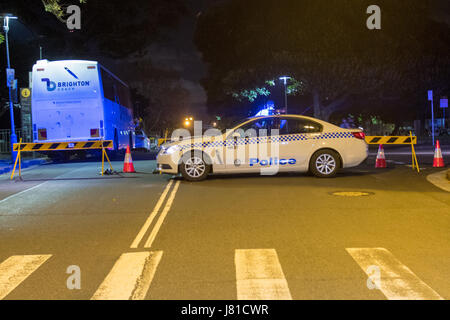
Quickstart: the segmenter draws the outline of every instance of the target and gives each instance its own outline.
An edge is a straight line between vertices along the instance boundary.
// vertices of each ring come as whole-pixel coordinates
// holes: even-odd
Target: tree
[[[189,92],[183,87],[181,77],[178,71],[174,70],[163,70],[153,66],[150,58],[136,62],[130,62],[122,63],[120,67],[117,71],[126,79],[130,79],[129,84],[133,91],[135,99],[139,104],[135,115],[144,118],[144,127],[147,132],[158,132],[163,133],[165,129],[174,129],[179,127],[182,119],[189,114],[190,98]]]
[[[63,0],[42,0],[42,2],[44,6],[45,11],[52,13],[55,16],[62,22],[64,23],[66,22],[67,12],[67,7],[73,4],[74,3],[67,3]],[[80,3],[86,3],[87,0],[79,0]]]
[[[231,92],[259,88],[268,80],[287,74],[304,83],[313,98],[314,116],[327,120],[331,114],[343,106],[349,97],[356,94],[374,95],[375,93],[399,96],[425,86],[425,81],[429,88],[447,87],[450,67],[448,52],[450,45],[449,28],[430,19],[430,0],[381,0],[377,2],[382,12],[382,30],[370,30],[366,27],[367,9],[372,1],[336,0],[286,0],[282,1],[266,0],[230,0],[214,7],[201,15],[198,21],[195,39],[196,44],[210,68],[208,77],[203,82],[208,93],[209,102],[213,103],[222,99]]]
[[[176,105],[175,97],[180,98],[186,94],[170,72],[155,71],[147,54],[147,48],[166,38],[170,30],[176,26],[187,11],[182,0],[136,0],[132,1],[114,0],[103,1],[93,0],[0,0],[0,12],[9,12],[20,18],[13,23],[20,24],[21,29],[27,28],[33,36],[21,34],[18,27],[11,28],[11,55],[14,68],[21,84],[27,83],[29,72],[33,64],[39,57],[39,46],[43,46],[44,58],[51,60],[82,59],[99,61],[121,77],[136,90],[142,88],[144,96],[150,98],[152,108]],[[69,30],[65,23],[67,18],[66,9],[70,4],[78,4],[81,9],[81,30]],[[0,63],[5,61],[4,50],[0,51]],[[146,122],[150,123],[148,119],[157,119],[148,111]],[[5,86],[1,86],[0,95],[7,95]],[[158,85],[164,83],[168,86],[157,91]],[[4,68],[0,68],[0,77],[4,79]],[[156,98],[160,99],[160,103],[152,102]],[[156,88],[151,88],[148,84],[155,84]],[[164,94],[167,98],[167,103],[163,99]],[[162,118],[167,117],[163,110]]]
[[[140,0],[130,1],[116,0],[100,1],[78,0],[74,1],[64,0],[23,0],[19,1],[13,0],[3,0],[0,4],[0,12],[10,12],[19,17],[20,21],[37,35],[43,36],[46,48],[51,48],[52,54],[55,58],[72,56],[77,58],[90,57],[98,55],[115,58],[124,58],[131,55],[144,56],[149,45],[164,38],[164,31],[179,24],[180,19],[188,11],[181,0]],[[67,17],[66,11],[67,5],[79,3],[81,10],[81,30],[69,30],[64,22]]]

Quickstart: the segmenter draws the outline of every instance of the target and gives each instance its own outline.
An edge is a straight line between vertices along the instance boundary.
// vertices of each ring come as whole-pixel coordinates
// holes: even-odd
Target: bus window
[[[101,69],[102,84],[103,84],[104,97],[109,100],[114,101],[115,101],[114,86],[114,80],[105,70]]]

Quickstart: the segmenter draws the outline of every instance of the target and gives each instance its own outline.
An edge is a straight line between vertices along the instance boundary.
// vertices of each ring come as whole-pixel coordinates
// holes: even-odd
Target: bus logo
[[[47,91],[54,91],[56,88],[56,83],[47,78],[45,78],[41,79],[42,82],[46,82],[47,86]]]
[[[90,81],[60,81],[56,83],[47,78],[42,78],[41,80],[42,82],[46,82],[47,86],[47,91],[54,91],[57,87],[59,91],[62,90],[74,90],[76,86],[77,87],[83,87],[90,86]]]
[[[78,78],[68,67],[64,67],[65,70],[76,79],[78,80]]]

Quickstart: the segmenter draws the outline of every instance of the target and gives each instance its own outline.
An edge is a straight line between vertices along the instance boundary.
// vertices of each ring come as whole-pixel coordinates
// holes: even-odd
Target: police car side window
[[[234,131],[239,134],[241,138],[250,137],[266,136],[271,134],[271,129],[278,129],[279,127],[277,119],[273,118],[264,118],[260,119],[250,122]]]
[[[280,135],[291,134],[297,134],[314,133],[322,131],[322,126],[318,123],[311,121],[303,119],[289,119],[283,119],[280,126]]]

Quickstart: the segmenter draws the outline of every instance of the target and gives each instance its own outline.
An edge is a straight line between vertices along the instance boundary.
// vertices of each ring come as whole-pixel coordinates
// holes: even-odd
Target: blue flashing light
[[[275,111],[275,106],[273,101],[268,101],[262,108],[255,116],[255,117],[262,116],[266,116],[273,115]]]

